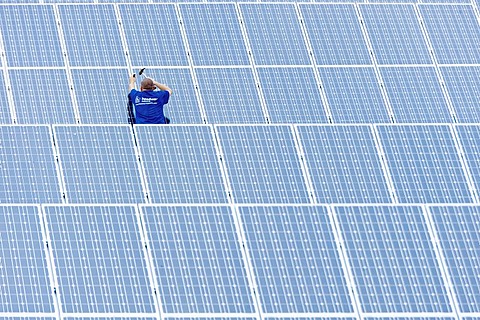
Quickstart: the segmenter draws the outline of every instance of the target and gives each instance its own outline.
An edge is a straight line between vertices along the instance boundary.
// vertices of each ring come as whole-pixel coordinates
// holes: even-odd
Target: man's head
[[[155,86],[152,79],[148,78],[146,78],[142,80],[140,90],[143,91],[154,90],[155,88]]]

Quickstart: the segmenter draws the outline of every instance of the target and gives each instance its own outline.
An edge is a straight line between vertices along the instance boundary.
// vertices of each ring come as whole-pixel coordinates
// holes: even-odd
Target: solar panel
[[[162,301],[163,311],[169,313],[254,313],[255,309],[243,259],[231,208],[226,206],[163,206],[141,206],[150,248],[152,254]]]
[[[464,123],[480,123],[480,111],[478,107],[478,102],[480,99],[480,67],[465,67],[458,66],[454,67],[442,67],[441,69],[448,93],[455,111],[457,121]]]
[[[478,146],[478,142],[480,138],[480,126],[476,125],[459,125],[455,127],[458,133],[460,146],[462,145],[464,154],[463,157],[464,157],[471,174],[474,185],[477,191],[480,191],[480,158],[479,160],[480,147]]]
[[[10,124],[12,123],[12,119],[8,102],[7,97],[6,87],[3,74],[1,72],[0,74],[0,101],[2,101],[3,102],[0,108],[0,124]]]
[[[269,207],[238,207],[245,232],[246,244],[250,253],[253,268],[258,287],[258,292],[263,312],[268,313],[281,313],[326,312],[336,313],[345,312],[353,312],[353,308],[336,243],[326,207],[314,206],[282,206]]]
[[[58,290],[64,317],[69,313],[152,313],[156,312],[151,284],[149,283],[146,259],[143,252],[143,243],[134,206],[87,206],[48,206],[44,208],[58,284]]]
[[[195,70],[204,105],[208,123],[265,123],[265,118],[261,107],[261,103],[257,92],[252,70],[251,68],[203,68]]]
[[[317,64],[322,65],[367,65],[372,63],[354,6],[345,4],[302,4],[299,6],[303,17],[307,33],[311,43]]]
[[[480,276],[478,271],[480,268],[480,253],[477,245],[480,241],[480,207],[476,206],[435,206],[429,208],[434,223],[437,230],[439,240],[458,303],[461,312],[480,312],[480,297],[477,293],[480,292]]]
[[[443,125],[396,125],[394,126],[377,126],[380,138],[380,142],[383,146],[387,163],[399,201],[405,203],[470,203],[472,200],[462,166],[449,126]]]
[[[243,15],[243,19],[252,51],[255,63],[259,65],[311,65],[307,49],[295,8],[294,4],[259,4],[249,3],[239,5]]]
[[[297,126],[299,135],[312,181],[317,202],[322,203],[391,203],[391,199],[381,163],[380,157],[376,149],[375,142],[370,126]]]
[[[353,206],[351,207],[335,207],[347,255],[363,312],[452,312],[444,282],[435,256],[434,249],[420,206]]]
[[[309,197],[305,183],[291,128],[290,126],[271,125],[239,126],[220,126],[215,126],[223,152],[223,157],[232,189],[234,202],[239,203],[309,203]]]
[[[127,113],[126,109],[127,99],[127,95],[126,91],[120,90],[112,90],[112,88],[123,88],[127,86],[128,82],[128,70],[126,69],[107,69],[103,70],[93,69],[75,69],[71,70],[80,117],[81,123],[90,124],[114,124],[127,123]]]
[[[424,21],[427,32],[429,35],[438,63],[443,64],[466,63],[476,64],[480,63],[479,42],[480,44],[480,30],[477,19],[471,6],[459,5],[451,5],[447,6],[441,5],[421,5],[420,11]]]
[[[239,20],[236,11],[235,4],[224,4],[184,4],[180,5],[182,15],[191,52],[194,65],[250,65],[244,40],[241,32]]]
[[[226,192],[214,144],[213,132],[210,126],[136,126],[135,131],[142,158],[142,162],[146,174],[146,178],[149,188],[150,200],[155,203],[227,203]]]
[[[271,122],[276,123],[326,123],[327,121],[317,82],[312,68],[258,68],[257,70]]]
[[[436,75],[434,67],[392,67],[390,68],[381,68],[381,72],[394,114],[395,121],[399,123],[447,123],[452,122],[452,117],[449,110],[438,79]]]
[[[26,312],[51,313],[55,312],[53,296],[53,290],[49,273],[44,240],[42,235],[41,224],[38,207],[34,206],[2,206],[0,208],[0,258],[0,276],[1,280],[0,289],[2,293],[0,297],[0,312],[8,312],[13,313]]]
[[[394,3],[402,3],[406,4],[411,3],[415,3],[422,2],[419,0],[395,0]],[[373,3],[387,3],[391,4],[393,2],[390,0],[369,0],[364,2]]]
[[[52,143],[49,127],[45,126],[0,126],[0,184],[2,187],[0,190],[0,203],[57,203],[61,202],[61,193],[56,169]]]
[[[201,115],[199,104],[196,97],[195,88],[190,71],[190,69],[157,69],[148,68],[144,72],[157,81],[170,87],[174,91],[168,102],[164,107],[164,114],[170,119],[172,124],[198,124],[203,123],[203,119]],[[139,77],[137,88],[142,77]]]
[[[65,182],[68,201],[75,203],[133,203],[144,202],[144,194],[131,128],[127,125],[121,126],[54,126],[55,139],[59,152],[60,164]]]
[[[403,5],[399,4],[393,5],[376,5],[371,4],[360,6],[361,10],[368,34],[374,50],[378,64],[432,64],[432,60],[422,33],[420,24],[415,13],[415,9],[413,5]]]
[[[320,77],[321,77],[334,123],[387,123],[391,122],[380,88],[379,83],[372,66],[365,68],[319,68]]]
[[[1,6],[0,13],[0,29],[2,34],[8,67],[28,67],[63,66],[64,62],[61,51],[60,42],[52,6],[38,5],[14,5],[10,6]]]
[[[72,124],[76,122],[66,72],[64,69],[24,69],[20,70],[9,70],[9,74],[17,119],[17,123],[22,124]]]
[[[121,40],[113,5],[103,5],[97,4],[77,5],[60,5],[59,8],[70,66],[126,66],[126,61],[124,51]]]
[[[128,5],[119,5],[120,9],[123,25],[132,65],[137,66],[187,66],[188,64],[186,52],[180,29],[180,25],[173,4],[133,4]],[[136,1],[139,2],[147,2],[145,1]]]

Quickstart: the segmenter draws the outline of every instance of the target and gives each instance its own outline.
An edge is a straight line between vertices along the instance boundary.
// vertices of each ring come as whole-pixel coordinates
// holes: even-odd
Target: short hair
[[[148,78],[146,78],[142,80],[141,84],[141,88],[147,90],[154,90],[155,88],[155,86],[152,79]]]

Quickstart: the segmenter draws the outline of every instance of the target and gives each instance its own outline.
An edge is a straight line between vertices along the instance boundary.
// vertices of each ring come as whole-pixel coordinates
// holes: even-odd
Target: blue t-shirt
[[[147,91],[138,91],[133,88],[129,94],[129,97],[134,106],[135,110],[135,124],[165,124],[165,118],[163,110],[164,104],[168,104],[169,96],[170,95],[168,91],[160,90],[155,91],[151,90]]]

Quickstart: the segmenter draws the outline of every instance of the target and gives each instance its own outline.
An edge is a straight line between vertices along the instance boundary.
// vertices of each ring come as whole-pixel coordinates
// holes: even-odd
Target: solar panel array
[[[0,4],[0,319],[257,319],[480,319],[480,151],[479,72],[480,15],[478,2],[454,0],[244,2],[132,0],[2,0]],[[128,125],[125,94],[129,75],[144,67],[148,76],[168,85],[175,91],[165,110],[173,125]]]
[[[0,119],[5,124],[112,124],[127,123],[125,89],[129,73],[146,66],[148,75],[171,86],[176,96],[167,107],[167,113],[175,124],[278,123],[467,123],[477,120],[478,76],[480,29],[478,7],[473,3],[313,3],[257,3],[237,2],[201,3],[129,3],[137,1],[71,1],[77,3],[31,0],[38,5],[0,5],[0,49],[2,53],[2,79],[0,83],[0,97],[4,102]]]

